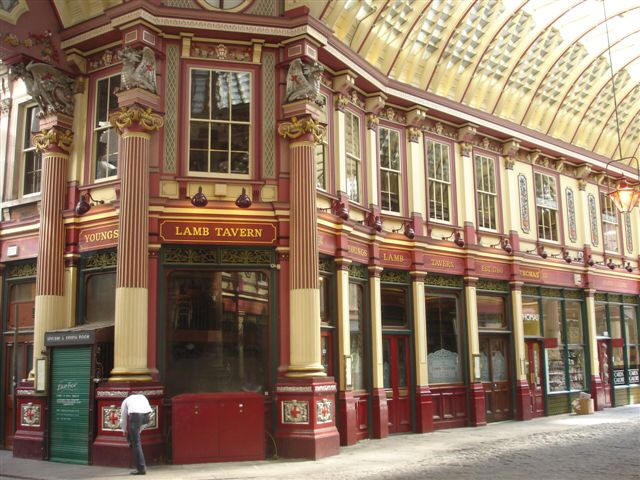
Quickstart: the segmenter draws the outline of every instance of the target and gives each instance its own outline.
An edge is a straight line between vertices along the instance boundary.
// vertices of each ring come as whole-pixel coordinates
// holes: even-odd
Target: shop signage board
[[[593,275],[590,279],[590,285],[598,291],[607,292],[612,292],[632,294],[640,294],[640,282],[634,280],[622,278],[614,278],[597,275]]]
[[[62,347],[54,347],[51,353],[51,387],[50,410],[51,418],[49,440],[49,459],[58,462],[78,464],[89,464],[89,398],[90,384],[91,346],[78,346],[68,348]]]
[[[86,345],[95,343],[95,330],[88,330],[86,331],[54,332],[49,332],[45,333],[45,346],[63,346]]]
[[[412,264],[411,254],[407,251],[384,248],[379,249],[379,255],[382,265],[386,268],[409,269]]]
[[[165,242],[178,243],[237,244],[270,245],[275,244],[277,233],[275,225],[270,223],[252,222],[220,222],[210,221],[190,222],[165,220],[160,223],[160,238]]]
[[[350,241],[347,248],[347,256],[352,260],[364,264],[369,264],[369,249],[367,245],[359,242]]]
[[[80,230],[78,235],[78,247],[80,251],[85,251],[113,247],[117,245],[119,234],[118,224],[113,223],[109,224]]]
[[[320,252],[325,253],[330,255],[334,255],[336,246],[335,245],[335,240],[334,236],[326,232],[318,231],[318,247]]]
[[[424,264],[428,271],[435,271],[450,274],[462,274],[464,270],[464,259],[457,257],[449,257],[434,255],[426,255],[425,257]]]
[[[38,255],[38,236],[31,236],[29,237],[24,237],[13,240],[3,240],[2,245],[0,259],[1,262],[9,261],[13,261],[26,258],[32,258]]]
[[[478,277],[485,278],[489,278],[508,279],[510,271],[509,270],[509,266],[505,264],[495,262],[481,261],[476,261],[475,266],[476,273]]]

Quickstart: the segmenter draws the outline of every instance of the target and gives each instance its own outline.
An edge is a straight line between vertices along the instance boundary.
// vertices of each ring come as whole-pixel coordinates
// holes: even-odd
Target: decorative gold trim
[[[164,124],[162,116],[152,112],[151,108],[143,108],[138,106],[128,107],[124,106],[118,111],[112,113],[109,117],[110,123],[116,127],[121,134],[123,133],[124,129],[130,128],[132,125],[137,124],[144,130],[149,131],[159,130]]]
[[[298,119],[297,117],[293,117],[291,122],[282,122],[278,127],[278,133],[285,138],[296,139],[305,134],[312,134],[315,142],[319,144],[323,140],[326,130],[325,126],[309,117]]]
[[[56,146],[61,150],[68,153],[70,152],[73,138],[73,132],[67,129],[63,130],[57,127],[53,127],[47,130],[44,130],[40,133],[34,135],[33,140],[37,151],[42,153],[50,150],[52,146]]]

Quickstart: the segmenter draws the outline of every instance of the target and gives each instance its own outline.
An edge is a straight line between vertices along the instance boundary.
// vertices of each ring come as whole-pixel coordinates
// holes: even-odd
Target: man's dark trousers
[[[130,413],[128,416],[128,441],[132,449],[132,454],[136,469],[141,473],[146,471],[145,461],[141,443],[140,434],[142,426],[145,424],[145,420],[146,414],[140,413]]]

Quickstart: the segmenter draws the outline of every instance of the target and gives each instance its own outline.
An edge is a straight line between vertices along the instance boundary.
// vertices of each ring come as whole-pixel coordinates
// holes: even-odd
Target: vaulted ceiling
[[[606,23],[602,0],[287,0],[288,9],[303,4],[310,8],[310,13],[332,29],[337,37],[382,73],[394,79],[495,115],[611,158],[636,154],[640,143],[640,0],[606,0]],[[622,142],[619,153],[614,103],[616,103]],[[608,46],[610,43],[616,102],[612,86]]]

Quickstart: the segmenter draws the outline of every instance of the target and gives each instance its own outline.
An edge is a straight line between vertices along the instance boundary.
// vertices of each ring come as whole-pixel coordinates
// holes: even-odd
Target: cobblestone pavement
[[[422,435],[409,434],[392,436],[381,440],[368,440],[342,449],[339,455],[315,461],[277,460],[191,465],[167,465],[149,468],[146,478],[168,480],[201,480],[298,479],[311,480],[400,479],[404,480],[511,479],[561,480],[614,478],[618,479],[640,479],[640,405],[610,409],[587,416],[563,415],[541,418],[525,422],[511,421],[492,424],[486,427],[444,430]],[[118,468],[68,465],[55,463],[14,459],[10,452],[0,451],[0,478],[45,479],[112,479],[128,477],[128,471]]]

